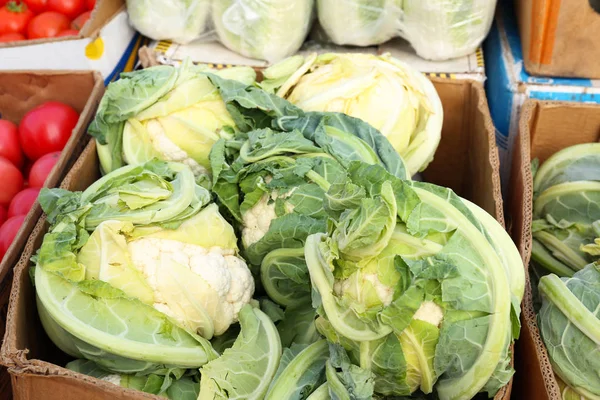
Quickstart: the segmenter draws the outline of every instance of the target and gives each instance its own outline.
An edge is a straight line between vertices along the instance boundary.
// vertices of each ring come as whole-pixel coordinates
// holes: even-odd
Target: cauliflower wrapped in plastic
[[[206,31],[210,7],[210,0],[196,0],[192,1],[182,0],[127,0],[127,8],[132,26],[144,35],[155,40],[171,40],[175,42],[185,44],[197,38]]]

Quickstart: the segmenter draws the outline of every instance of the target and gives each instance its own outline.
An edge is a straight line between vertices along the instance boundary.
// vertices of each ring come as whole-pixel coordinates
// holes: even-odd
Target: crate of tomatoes
[[[132,69],[141,38],[129,24],[126,9],[123,0],[0,0],[0,70],[20,70],[25,65],[32,69],[55,70],[63,69],[76,70],[99,70],[107,83],[124,70]]]
[[[42,212],[36,200],[42,187],[56,187],[84,147],[87,142],[86,130],[96,110],[104,91],[103,79],[99,73],[87,71],[62,72],[38,71],[0,72],[0,270],[0,338],[4,335],[6,313],[12,278],[12,269],[19,257],[27,239]],[[0,370],[0,399],[10,392],[10,382],[6,371]]]
[[[0,42],[9,42],[58,37],[78,36],[81,30],[89,19],[95,6],[96,0],[0,0]]]

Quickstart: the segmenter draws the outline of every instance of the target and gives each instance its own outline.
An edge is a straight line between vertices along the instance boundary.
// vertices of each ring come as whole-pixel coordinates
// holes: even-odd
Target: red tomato
[[[0,226],[6,221],[7,217],[7,212],[5,208],[6,207],[0,206]]]
[[[26,38],[23,34],[19,33],[7,33],[9,34],[0,35],[0,42],[9,42],[26,40]]]
[[[96,4],[96,0],[86,0],[86,7],[88,10],[92,10],[94,9]],[[0,1],[1,3],[1,0]]]
[[[79,31],[77,30],[70,29],[63,31],[55,36],[58,37],[66,37],[77,36],[79,35]]]
[[[33,165],[30,172],[28,181],[30,188],[39,188],[43,187],[46,180],[52,171],[60,156],[61,152],[54,152],[45,155],[36,161]]]
[[[47,11],[34,17],[30,22],[27,28],[27,35],[28,39],[35,39],[55,37],[57,35],[61,32],[70,28],[70,19],[64,15],[56,12]]]
[[[75,30],[81,30],[85,24],[90,18],[91,14],[91,11],[86,11],[73,20],[71,24],[71,28]]]
[[[10,1],[0,8],[0,35],[11,33],[24,33],[28,25],[34,14],[29,10],[25,4],[14,1]]]
[[[84,0],[48,0],[48,10],[58,12],[72,19],[76,17],[84,11],[85,11],[85,7]]]
[[[0,188],[0,205],[7,206],[15,195],[23,188],[23,177],[21,173],[10,161],[3,157],[0,157],[0,175],[1,179]]]
[[[22,225],[26,216],[20,215],[8,219],[0,228],[0,257],[3,258],[6,252],[14,240]]]
[[[19,137],[22,148],[28,158],[35,161],[45,154],[62,150],[71,136],[72,132],[78,121],[79,115],[73,108],[65,104],[58,102],[47,102],[28,112],[22,119],[19,126]]]
[[[8,210],[8,218],[19,215],[26,215],[32,207],[35,202],[39,196],[40,188],[28,188],[21,191],[14,197],[10,203]]]
[[[38,14],[47,11],[47,4],[48,0],[23,0],[24,2],[33,13]]]
[[[12,162],[17,168],[21,169],[24,161],[19,141],[17,126],[13,123],[7,120],[0,120],[0,155]]]

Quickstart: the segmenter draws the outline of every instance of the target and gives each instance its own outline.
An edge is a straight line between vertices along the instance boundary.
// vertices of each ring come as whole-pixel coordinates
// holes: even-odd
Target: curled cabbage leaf
[[[535,173],[534,182],[533,224],[532,225],[533,237],[532,258],[535,263],[560,276],[570,276],[590,263],[598,259],[600,246],[600,143],[588,143],[569,147],[556,153],[545,161]]]
[[[197,38],[207,30],[207,24],[209,20],[210,0],[127,0],[127,9],[132,26],[144,35],[155,40],[170,40],[179,43],[185,44]]]
[[[311,25],[314,0],[296,0],[292,1],[270,0],[220,0],[213,2],[212,10],[213,14],[213,23],[220,41],[228,48],[246,57],[272,62],[276,62],[295,53],[300,48],[306,37]]]
[[[600,397],[600,378],[597,372],[600,368],[600,359],[598,355],[600,348],[600,267],[596,264],[590,264],[569,278],[560,278],[553,274],[548,275],[541,278],[538,286],[542,299],[542,307],[538,315],[538,321],[541,333],[554,371],[569,388],[563,388],[563,393],[568,394],[573,398],[593,399]]]

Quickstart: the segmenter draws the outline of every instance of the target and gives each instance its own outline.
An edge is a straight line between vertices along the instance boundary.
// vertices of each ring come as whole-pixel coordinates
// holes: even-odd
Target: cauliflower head
[[[254,281],[249,269],[244,261],[235,255],[234,250],[217,247],[209,248],[168,239],[152,238],[143,238],[130,242],[128,246],[133,265],[143,274],[154,293],[154,307],[165,314],[178,321],[181,325],[206,337],[223,334],[237,320],[240,309],[251,300],[254,290]]]
[[[123,151],[125,161],[129,164],[135,164],[144,162],[155,157],[162,160],[182,163],[190,167],[195,176],[207,175],[208,171],[205,167],[201,165],[184,150],[169,138],[160,122],[156,120],[149,120],[145,123],[141,123],[134,119],[130,119],[126,124],[123,135],[124,144]],[[145,137],[147,140],[139,140],[138,137]]]
[[[155,226],[134,227],[131,223],[113,220],[102,222],[94,231],[77,256],[78,263],[85,266],[86,279],[103,281],[123,291],[128,297],[135,298],[165,314],[180,326],[207,339],[222,334],[237,320],[240,309],[251,301],[255,287],[252,275],[245,261],[237,255],[237,239],[232,227],[220,214],[215,204],[210,204],[173,230]]]
[[[243,227],[242,230],[242,244],[247,248],[261,239],[265,236],[269,229],[272,221],[277,218],[275,207],[275,202],[278,198],[285,199],[290,197],[297,188],[295,187],[286,192],[282,193],[274,191],[269,194],[265,193],[255,205],[245,212],[242,216]],[[288,214],[294,212],[294,205],[285,201],[285,212]],[[268,183],[270,179],[264,180]]]

